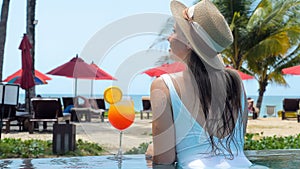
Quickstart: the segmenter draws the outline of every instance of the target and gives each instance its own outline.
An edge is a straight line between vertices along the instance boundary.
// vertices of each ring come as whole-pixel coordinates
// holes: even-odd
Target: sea
[[[279,116],[277,114],[277,112],[283,109],[283,99],[286,98],[300,98],[300,96],[264,96],[260,112],[260,117],[265,117],[267,116],[266,111],[266,106],[275,106],[275,116]],[[142,110],[142,96],[150,96],[148,95],[130,95],[134,102],[134,105],[135,111],[139,111]],[[66,97],[70,97],[75,96],[72,94],[44,94],[41,96],[46,97],[61,97],[59,98]],[[19,103],[24,103],[25,101],[25,94],[20,94],[19,97]],[[258,96],[246,96],[251,98],[254,99],[254,103],[256,103]],[[103,95],[97,95],[93,97],[98,97],[103,98]],[[107,109],[109,106],[109,105],[107,102],[106,105]]]

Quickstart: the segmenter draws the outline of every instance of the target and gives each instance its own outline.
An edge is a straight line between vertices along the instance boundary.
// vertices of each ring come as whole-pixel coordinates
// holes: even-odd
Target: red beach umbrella
[[[97,76],[98,78],[97,71],[94,69],[82,59],[77,55],[77,56],[73,58],[68,62],[52,70],[45,74],[50,74],[54,75],[70,77],[70,78],[89,79],[95,79]]]
[[[167,74],[179,72],[186,70],[186,68],[185,64],[184,64],[180,62],[173,62],[175,63],[168,64],[164,64],[158,67],[152,68],[147,70],[143,72],[152,77],[158,77],[162,75],[163,74]]]
[[[96,70],[98,75],[100,76],[96,78],[94,79],[96,80],[118,80],[103,70],[94,63],[93,62],[89,65]],[[93,80],[91,83],[91,98],[93,95]]]
[[[59,76],[63,76],[76,79],[75,80],[75,96],[77,96],[77,79],[96,79],[101,78],[102,75],[95,69],[85,62],[84,61],[84,60],[76,55],[77,56],[73,58],[68,62],[52,70],[45,74],[57,75]]]
[[[254,77],[248,74],[247,74],[235,69],[238,73],[242,80],[245,80],[254,79]],[[226,68],[234,69],[234,68],[230,66],[226,66]]]
[[[34,76],[35,85],[46,84],[47,84],[47,80],[51,80],[51,78],[37,70],[35,70],[35,78]],[[14,73],[13,74],[9,76],[5,79],[2,81],[9,83],[15,83],[20,84],[21,77],[22,75],[22,71],[23,73],[22,69],[20,69]]]
[[[19,48],[22,52],[22,75],[20,81],[20,87],[24,89],[29,89],[35,85],[34,79],[32,71],[33,70],[32,61],[30,50],[32,47],[26,34],[24,34],[23,38],[19,47]]]
[[[112,76],[100,68],[94,63],[93,62],[89,65],[92,67],[96,69],[98,75],[99,76],[94,79],[96,80],[118,80]]]
[[[298,66],[289,67],[289,68],[282,69],[282,73],[285,74],[296,75],[300,75],[300,65],[296,65]]]

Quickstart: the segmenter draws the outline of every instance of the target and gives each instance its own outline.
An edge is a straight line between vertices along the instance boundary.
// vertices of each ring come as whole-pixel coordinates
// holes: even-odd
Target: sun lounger
[[[62,97],[63,105],[64,109],[65,109],[70,105],[74,105],[74,97]]]
[[[82,118],[85,117],[85,121],[91,122],[91,106],[89,102],[89,99],[83,96],[79,96],[79,95],[73,98],[73,104],[74,106],[71,110],[72,121],[74,121],[78,122],[82,121]]]
[[[81,122],[83,118],[84,117],[85,117],[85,121],[90,122],[91,122],[91,110],[93,110],[89,107],[84,108],[82,107],[75,107],[71,109],[72,111],[71,113],[73,117],[72,119],[74,119],[71,121]],[[75,119],[74,117],[75,115]]]
[[[16,121],[17,120],[16,113],[16,107],[14,106],[5,105],[4,107],[4,111],[2,117],[3,117],[2,121],[5,127],[5,128],[4,132],[7,133],[11,132],[10,131],[10,126],[12,125],[11,123],[12,121]]]
[[[71,114],[71,121],[76,122],[82,121],[81,120],[84,115],[86,119],[86,121],[90,121],[90,118],[89,113],[91,109],[90,107],[86,107],[78,106],[79,105],[78,102],[79,101],[78,98],[74,97],[62,97],[63,104],[64,108],[64,110],[66,110],[70,107],[67,106],[72,106],[69,111]]]
[[[106,111],[107,111],[104,99],[102,98],[90,98],[89,100],[92,108],[91,111],[91,116],[93,117],[97,116],[95,117],[99,117],[101,118],[101,122],[104,122],[105,112]]]
[[[32,102],[34,112],[33,113],[32,117],[29,118],[29,133],[33,133],[34,122],[43,122],[44,124],[43,126],[45,130],[47,127],[47,122],[52,122],[56,123],[64,121],[68,124],[72,116],[68,113],[63,113],[62,111],[62,107],[61,103],[60,98],[32,98],[31,102]]]
[[[151,118],[150,117],[150,113],[152,112],[151,106],[150,97],[146,96],[143,96],[142,99],[142,106],[143,108],[140,112],[140,118],[143,119],[144,117],[143,118],[143,113],[146,113],[147,115],[147,119]]]
[[[298,98],[285,98],[283,101],[283,111],[281,111],[281,115],[279,111],[279,116],[283,117],[282,118],[282,120],[289,118],[296,118],[297,116],[297,112],[299,109],[299,103],[300,99]]]

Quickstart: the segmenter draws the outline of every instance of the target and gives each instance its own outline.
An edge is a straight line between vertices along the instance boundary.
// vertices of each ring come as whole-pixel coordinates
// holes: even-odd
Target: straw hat
[[[184,19],[184,11],[187,7],[183,4],[176,0],[172,0],[170,5],[172,13],[176,21],[182,31],[188,40],[192,48],[200,57],[204,62],[208,64],[212,67],[216,69],[224,69],[225,66],[220,57],[218,53],[222,51],[227,47],[233,42],[233,37],[230,29],[225,19],[213,3],[208,0],[204,0],[187,9],[187,14],[190,20]]]

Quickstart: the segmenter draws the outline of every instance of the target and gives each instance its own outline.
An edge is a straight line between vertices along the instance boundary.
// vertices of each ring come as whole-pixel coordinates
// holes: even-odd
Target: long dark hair
[[[202,127],[208,132],[209,136],[209,140],[211,144],[212,148],[212,153],[217,154],[223,154],[227,157],[231,159],[233,158],[233,154],[231,150],[231,144],[232,140],[236,148],[236,141],[234,138],[234,129],[237,122],[236,117],[239,117],[235,114],[243,112],[242,111],[241,99],[243,91],[240,78],[239,78],[237,73],[229,69],[225,69],[224,75],[226,82],[226,92],[225,105],[220,109],[223,110],[221,117],[220,122],[217,122],[212,120],[208,120],[209,113],[216,113],[211,111],[211,106],[216,106],[211,102],[212,98],[212,88],[211,83],[207,69],[197,54],[192,50],[191,55],[187,63],[188,66],[194,77],[196,83],[198,87],[198,91],[201,108],[199,113],[203,112],[205,119],[205,126]],[[213,140],[215,135],[218,135],[218,141]],[[222,143],[221,139],[226,139],[225,144]],[[216,127],[216,131],[213,130],[212,127]],[[222,151],[224,148],[227,153]],[[239,119],[243,119],[241,115]],[[218,83],[217,81],[213,83]]]

